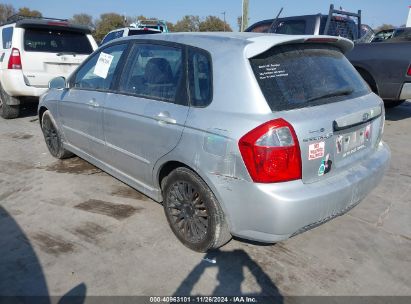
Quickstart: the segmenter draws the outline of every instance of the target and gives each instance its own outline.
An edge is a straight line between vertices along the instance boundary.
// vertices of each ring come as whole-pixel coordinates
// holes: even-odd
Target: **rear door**
[[[61,29],[54,27],[49,27],[31,28],[24,28],[23,41],[23,49],[21,50],[22,70],[28,85],[36,87],[47,87],[49,81],[53,78],[59,76],[67,77],[76,68],[82,63],[87,56],[93,52],[93,46],[86,33],[77,31],[71,31],[69,27]]]
[[[254,73],[265,97],[273,112],[273,117],[280,117],[286,119],[295,129],[299,142],[301,152],[302,164],[303,182],[309,183],[329,177],[355,165],[362,159],[370,156],[376,148],[380,140],[383,123],[382,102],[376,95],[372,94],[362,79],[338,48],[329,45],[311,44],[294,44],[275,47],[264,53],[255,57],[250,60]]]
[[[104,128],[105,138],[110,154],[110,164],[125,174],[132,177],[143,186],[152,185],[152,169],[157,160],[172,150],[177,144],[180,139],[188,113],[185,68],[185,55],[184,48],[177,45],[147,43],[136,43],[126,63],[126,69],[120,82],[117,94],[110,94],[107,99],[104,112]]]

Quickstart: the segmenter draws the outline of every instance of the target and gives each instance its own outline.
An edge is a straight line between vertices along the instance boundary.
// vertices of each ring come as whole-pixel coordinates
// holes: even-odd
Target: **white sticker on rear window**
[[[325,142],[320,142],[316,143],[309,145],[309,155],[308,159],[311,160],[312,160],[324,157],[325,149]]]
[[[105,79],[107,77],[110,66],[112,62],[114,56],[102,52],[99,56],[97,63],[94,69],[93,74],[100,77]]]
[[[288,76],[288,73],[283,69],[282,68],[280,64],[268,64],[264,65],[259,65],[258,68],[259,69],[258,74],[260,80],[270,79],[271,78],[284,77]]]

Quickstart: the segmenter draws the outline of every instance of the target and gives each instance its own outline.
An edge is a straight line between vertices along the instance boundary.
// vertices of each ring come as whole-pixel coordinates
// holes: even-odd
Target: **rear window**
[[[306,34],[306,21],[304,20],[293,20],[289,21],[283,21],[279,23],[278,24],[276,28],[275,33],[279,34],[296,35],[302,35]]]
[[[273,111],[279,111],[306,107],[336,102],[365,95],[370,92],[367,86],[355,69],[338,49],[334,47],[315,44],[295,44],[275,47],[249,60],[257,80],[268,104]]]
[[[25,29],[24,40],[24,48],[26,51],[41,52],[48,52],[53,53],[66,52],[78,54],[90,54],[93,50],[91,45],[85,33],[74,32],[65,30],[41,29]]]
[[[104,44],[112,40],[123,37],[124,30],[119,30],[121,31],[117,31],[111,32],[105,36],[105,37],[101,43],[102,44]]]
[[[273,22],[268,22],[266,23],[262,23],[255,26],[252,26],[251,29],[247,29],[246,32],[266,33],[270,30],[272,23]]]

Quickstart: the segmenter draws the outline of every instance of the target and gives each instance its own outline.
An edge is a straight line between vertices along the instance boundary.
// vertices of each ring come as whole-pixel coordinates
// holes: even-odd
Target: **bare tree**
[[[70,20],[70,22],[76,24],[89,26],[93,28],[95,27],[95,25],[93,21],[93,17],[90,15],[82,13],[83,14],[75,14]]]
[[[23,7],[19,8],[17,13],[20,15],[28,17],[42,17],[42,13],[36,10],[32,10],[27,7]]]
[[[16,14],[16,10],[15,9],[12,5],[6,4],[0,4],[0,23],[3,23],[7,21],[8,17],[12,16],[12,15]]]
[[[221,31],[232,32],[232,30],[229,24],[225,22],[218,17],[214,16],[207,16],[205,20],[201,22],[199,26],[199,30],[202,32],[214,32]]]
[[[199,31],[200,21],[200,17],[198,16],[190,15],[186,15],[180,20],[175,23],[174,27],[174,31],[177,32],[197,32]]]

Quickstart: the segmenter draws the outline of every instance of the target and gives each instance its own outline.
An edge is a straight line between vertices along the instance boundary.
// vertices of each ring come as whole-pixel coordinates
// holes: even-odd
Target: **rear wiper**
[[[73,55],[74,57],[78,54],[75,52],[60,52],[56,54],[57,56],[68,55]]]
[[[307,102],[310,102],[318,100],[327,98],[340,96],[349,95],[354,92],[354,89],[350,88],[346,88],[348,89],[343,89],[325,94],[320,96],[314,97],[307,100]]]

